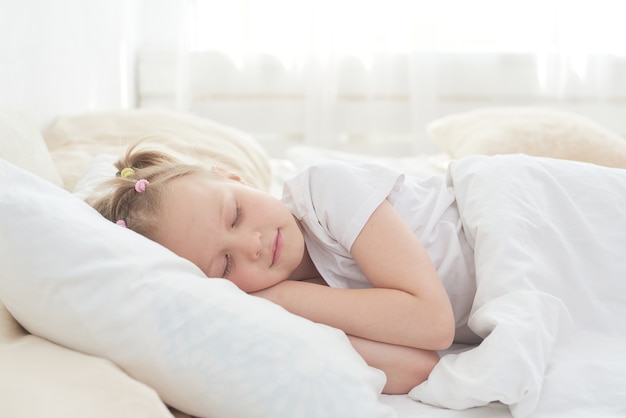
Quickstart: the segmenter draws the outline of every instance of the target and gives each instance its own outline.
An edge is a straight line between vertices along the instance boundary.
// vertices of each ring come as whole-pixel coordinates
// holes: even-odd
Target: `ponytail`
[[[104,183],[99,191],[97,198],[87,199],[88,203],[107,219],[115,223],[122,224],[128,228],[154,240],[154,235],[157,229],[160,204],[165,195],[166,190],[170,181],[176,178],[193,174],[211,174],[211,170],[195,165],[185,163],[164,152],[152,150],[144,150],[138,149],[138,144],[133,144],[115,165],[118,171],[116,177]]]

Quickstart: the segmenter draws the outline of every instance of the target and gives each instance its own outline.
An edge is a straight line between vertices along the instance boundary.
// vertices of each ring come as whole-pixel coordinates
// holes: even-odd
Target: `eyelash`
[[[235,213],[235,217],[234,221],[232,225],[233,227],[237,225],[241,219],[242,215],[242,211],[240,206],[238,204],[236,207]]]
[[[228,255],[226,255],[226,263],[223,274],[223,278],[227,278],[232,268],[232,260],[230,256]]]
[[[226,279],[232,268],[232,258],[228,255],[226,255],[226,263],[223,274],[223,277]],[[238,204],[236,207],[235,214],[235,218],[232,224],[232,227],[234,227],[240,222],[242,215],[241,207]]]

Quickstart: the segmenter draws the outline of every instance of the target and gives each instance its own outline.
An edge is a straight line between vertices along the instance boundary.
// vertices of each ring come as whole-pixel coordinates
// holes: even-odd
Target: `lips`
[[[280,257],[281,252],[282,248],[282,234],[281,236],[280,230],[277,230],[276,236],[273,243],[272,248],[272,258],[270,267],[271,266],[272,266],[277,262]]]

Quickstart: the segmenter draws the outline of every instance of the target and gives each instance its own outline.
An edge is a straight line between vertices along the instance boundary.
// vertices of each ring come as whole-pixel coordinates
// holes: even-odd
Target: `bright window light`
[[[413,51],[546,53],[555,52],[592,54],[597,53],[625,55],[626,25],[621,21],[626,9],[624,0],[389,0],[381,1],[357,0],[188,0],[190,5],[189,24],[192,31],[191,50],[226,50],[229,54],[268,53],[287,58],[309,53],[328,54],[346,53],[363,56],[379,53],[405,53]]]

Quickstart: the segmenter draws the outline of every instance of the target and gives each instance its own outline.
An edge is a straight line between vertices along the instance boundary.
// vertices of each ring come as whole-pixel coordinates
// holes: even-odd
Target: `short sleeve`
[[[333,239],[348,251],[374,210],[386,199],[393,201],[404,179],[402,174],[386,167],[374,164],[358,164],[332,161],[312,167],[286,184],[284,200],[294,213],[294,215],[317,235],[323,231],[315,231],[320,227],[329,238]]]

